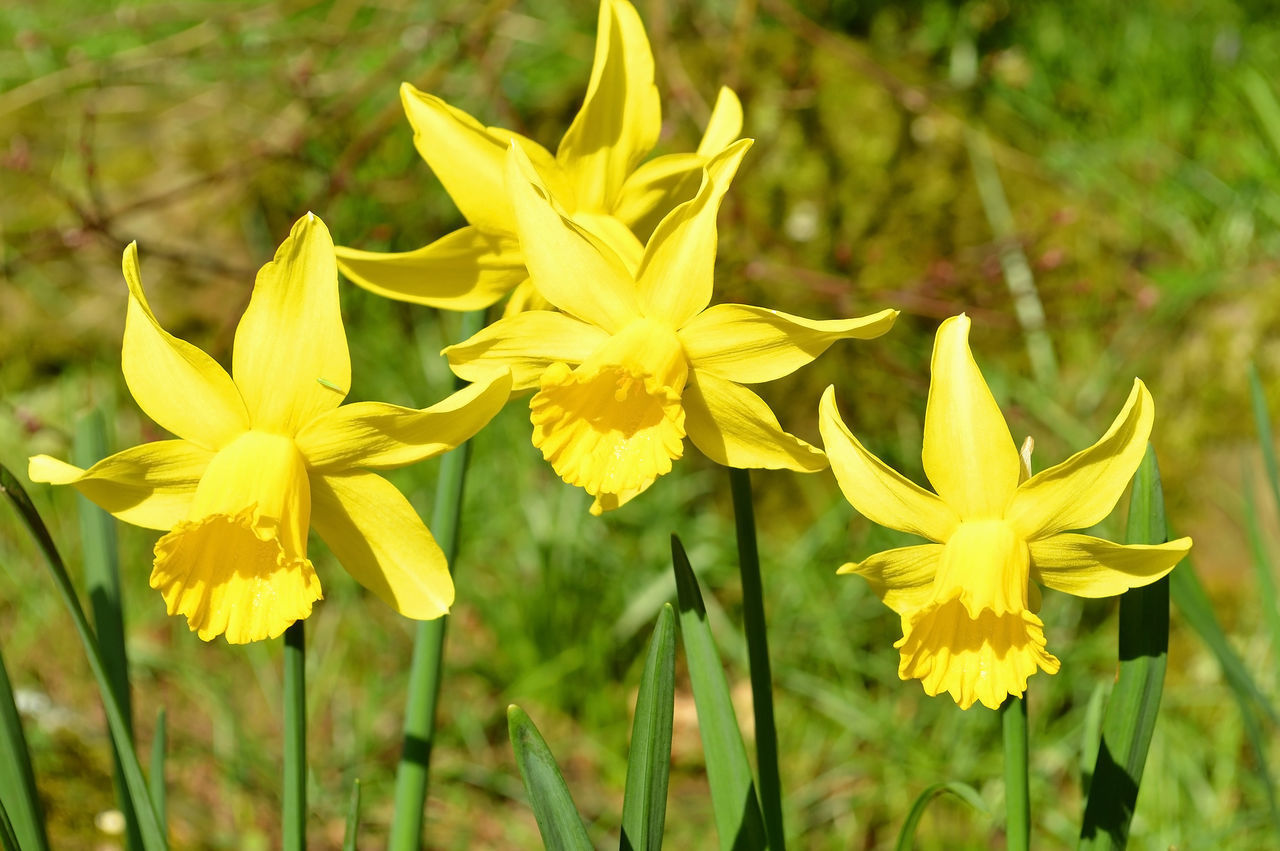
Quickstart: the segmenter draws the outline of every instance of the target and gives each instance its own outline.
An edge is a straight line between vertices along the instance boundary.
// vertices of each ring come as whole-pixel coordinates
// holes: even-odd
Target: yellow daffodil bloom
[[[680,457],[686,434],[705,455],[725,466],[817,471],[827,466],[823,452],[783,430],[767,404],[744,385],[777,379],[812,361],[838,339],[870,339],[888,331],[897,315],[894,309],[855,319],[814,321],[759,307],[725,304],[710,307],[719,204],[750,142],[742,139],[710,159],[695,197],[677,207],[658,224],[640,258],[624,257],[573,220],[559,205],[520,146],[511,146],[507,166],[507,185],[530,275],[539,293],[559,311],[534,310],[506,317],[445,352],[456,374],[474,382],[495,369],[511,369],[514,390],[537,390],[530,403],[534,443],[565,481],[594,495],[593,515],[618,507],[646,489]]]
[[[153,314],[142,289],[135,243],[126,248],[122,264],[129,291],[122,355],[123,374],[133,398],[154,421],[180,438],[151,442],[117,453],[84,470],[44,455],[29,459],[31,480],[70,485],[124,522],[168,532],[157,541],[150,585],[162,592],[169,613],[182,615],[206,642],[223,633],[231,644],[278,636],[293,622],[308,617],[322,590],[307,553],[308,529],[314,527],[349,573],[400,613],[419,620],[446,614],[455,593],[443,554],[413,508],[394,486],[372,471],[396,468],[447,451],[477,432],[508,399],[511,378],[496,373],[423,411],[368,401],[339,407],[350,385],[350,360],[340,313],[332,240],[322,221],[308,213],[260,273],[235,336],[231,376],[202,350],[165,332]]]
[[[1029,461],[1021,459],[1006,424],[972,356],[968,343],[969,319],[962,315],[943,321],[936,338],[924,428],[923,467],[937,494],[913,484],[866,450],[839,419],[832,387],[825,392],[820,405],[820,430],[836,478],[848,501],[871,521],[937,542],[886,551],[838,571],[861,574],[901,620],[899,677],[920,680],[929,696],[948,692],[963,709],[977,701],[995,710],[1008,695],[1021,696],[1036,669],[1056,674],[1060,661],[1046,651],[1038,585],[1089,598],[1110,596],[1154,582],[1168,573],[1189,552],[1189,537],[1156,546],[1121,545],[1066,530],[1088,528],[1109,515],[1141,462],[1153,423],[1154,402],[1141,380],[1136,380],[1124,408],[1097,444],[1029,478]]]
[[[482,309],[523,283],[508,305],[508,314],[538,303],[527,283],[526,261],[517,236],[516,222],[504,188],[503,163],[508,145],[518,142],[573,222],[612,247],[615,252],[638,261],[643,242],[659,219],[696,191],[706,159],[736,139],[742,124],[741,104],[729,89],[721,90],[697,152],[662,156],[640,165],[656,143],[661,129],[660,103],[654,81],[654,59],[639,16],[626,0],[601,0],[594,65],[582,106],[553,155],[536,142],[504,129],[484,126],[470,115],[405,82],[400,95],[419,151],[470,224],[418,250],[400,253],[381,253],[338,247],[338,264],[343,274],[362,287],[391,298],[455,310]]]

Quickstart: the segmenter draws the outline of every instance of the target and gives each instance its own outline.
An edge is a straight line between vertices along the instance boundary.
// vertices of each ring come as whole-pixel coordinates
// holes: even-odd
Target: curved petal
[[[677,207],[658,224],[647,245],[636,276],[641,302],[646,316],[668,322],[674,328],[679,328],[708,304],[711,298],[717,241],[716,219],[720,203],[752,141],[743,138],[708,161],[702,184],[694,199]]]
[[[122,350],[122,371],[131,395],[146,414],[159,425],[174,434],[210,449],[220,448],[249,427],[249,417],[239,390],[230,377],[215,360],[198,348],[167,333],[153,314],[143,291],[135,241],[125,248],[122,265],[129,292],[129,297]]]
[[[1040,582],[1047,587],[1077,596],[1091,598],[1114,596],[1132,588],[1145,586],[1165,576],[1183,559],[1193,544],[1187,536],[1161,545],[1123,545],[1081,534],[1058,534],[1029,544],[1033,568]]]
[[[1025,537],[1032,539],[1054,535],[1064,530],[1086,528],[1100,522],[1114,508],[1143,458],[1154,419],[1154,403],[1144,384],[1136,378],[1130,394],[1120,413],[1097,443],[1062,462],[1035,475],[1019,487],[1008,510],[1008,517]]]
[[[443,552],[409,502],[392,484],[374,473],[356,472],[339,475],[317,475],[312,477],[312,525],[350,575],[402,615],[419,620],[433,619],[446,614],[454,598],[454,588]]]
[[[556,209],[551,196],[522,150],[514,144],[509,151],[507,165],[507,188],[515,213],[521,246],[530,276],[539,292],[560,310],[612,332],[640,315],[633,278],[616,254]]]
[[[848,563],[837,569],[839,574],[855,573],[867,579],[873,592],[888,606],[900,615],[905,615],[928,604],[944,547],[940,544],[926,544],[889,550],[878,553],[858,563]]]
[[[959,520],[954,511],[936,495],[911,482],[865,449],[846,427],[837,410],[833,387],[828,387],[821,399],[819,413],[819,427],[832,469],[843,493],[852,506],[870,520],[884,526],[916,534],[937,542],[945,542],[957,527]]]
[[[455,374],[467,381],[479,381],[488,376],[510,369],[513,380],[512,392],[517,392],[537,387],[542,373],[553,363],[580,364],[610,339],[610,335],[601,329],[563,314],[544,310],[531,310],[506,317],[488,326],[469,339],[442,350]]]
[[[743,124],[743,111],[740,101],[735,92],[727,87],[721,87],[703,135],[697,149],[697,155],[708,158],[727,147],[740,136]]]
[[[260,269],[249,304],[236,330],[232,372],[244,398],[255,426],[291,436],[315,417],[338,406],[350,388],[350,364],[347,343],[340,312],[334,249],[328,230],[319,218],[310,213],[297,221],[272,261]]]
[[[768,405],[751,390],[714,375],[702,375],[691,369],[683,397],[686,414],[685,426],[689,438],[710,459],[722,465],[740,468],[787,469],[803,472],[815,472],[826,468],[827,460],[822,451],[782,429]]]
[[[29,461],[28,477],[33,481],[60,485],[71,484],[88,499],[123,521],[146,528],[169,530],[187,516],[199,481],[215,453],[188,441],[166,440],[143,444],[109,456],[85,470],[45,455],[34,456]]]
[[[364,402],[345,405],[313,421],[295,439],[311,471],[334,473],[357,467],[380,470],[404,466],[448,451],[473,436],[502,408],[510,394],[511,374],[504,372],[490,377],[486,381],[469,385],[429,408],[418,410],[377,402]]]
[[[932,358],[931,379],[924,426],[923,459],[925,473],[940,497],[963,519],[998,518],[1002,516],[1019,482],[1020,463],[1018,452],[1002,414],[973,358],[968,342],[970,319],[963,314],[944,321],[938,330]]]
[[[486,127],[466,112],[451,106],[439,98],[420,91],[407,82],[400,87],[401,100],[407,117],[414,131],[414,144],[469,223],[493,233],[515,236],[515,222],[507,196],[503,168],[507,149],[514,140],[535,163],[545,179],[558,168],[550,153],[529,139],[499,128]]]
[[[625,178],[653,147],[661,129],[660,103],[654,80],[653,56],[641,21],[633,6],[621,0],[601,0],[595,55],[590,79],[582,107],[562,139],[556,157],[564,171],[574,178],[578,207],[600,211],[608,210],[618,195]]]
[[[677,205],[694,198],[700,186],[707,158],[693,153],[680,153],[657,157],[642,164],[629,176],[613,206],[612,215],[625,224],[646,243],[659,222]]]
[[[514,238],[487,234],[472,225],[453,232],[421,248],[406,252],[385,253],[335,246],[337,265],[342,274],[361,287],[385,297],[450,310],[465,311],[488,307],[528,278],[518,243]]]
[[[754,383],[770,381],[789,374],[812,361],[836,341],[842,339],[871,339],[888,332],[899,312],[889,308],[868,316],[839,320],[812,320],[761,307],[731,304],[719,304],[706,309],[687,322],[678,332],[690,361],[696,368],[739,383]]]

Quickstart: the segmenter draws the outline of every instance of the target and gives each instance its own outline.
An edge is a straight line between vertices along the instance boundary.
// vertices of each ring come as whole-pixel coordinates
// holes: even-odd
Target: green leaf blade
[[[725,674],[710,629],[698,584],[679,539],[672,536],[673,563],[676,577],[681,635],[693,689],[720,847],[737,851],[768,848],[765,826],[744,744],[733,707]]]
[[[43,815],[27,745],[6,667],[0,655],[0,755],[0,797],[16,847],[33,851],[49,851]]]
[[[517,764],[537,822],[544,846],[548,851],[590,851],[593,847],[567,786],[549,747],[528,715],[516,705],[508,708],[509,733]]]
[[[675,671],[675,647],[674,610],[668,602],[660,611],[651,641],[637,698],[623,803],[621,851],[659,851],[664,832],[674,713]]]

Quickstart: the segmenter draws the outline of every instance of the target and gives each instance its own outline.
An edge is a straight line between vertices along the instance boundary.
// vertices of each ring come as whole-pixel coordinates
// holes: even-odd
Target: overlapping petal
[[[640,314],[634,283],[630,273],[617,255],[555,208],[552,198],[522,151],[514,146],[509,150],[507,165],[507,188],[516,217],[521,246],[531,278],[539,292],[561,310],[612,333]]]
[[[1193,541],[1186,537],[1160,545],[1122,545],[1085,535],[1067,533],[1029,543],[1032,565],[1041,583],[1050,588],[1081,597],[1094,598],[1118,595],[1132,588],[1145,586],[1165,576],[1189,551]]]
[[[474,226],[466,226],[414,251],[385,253],[335,246],[338,268],[346,277],[365,289],[386,297],[439,308],[462,311],[488,307],[529,277],[516,237],[490,234]]]
[[[1005,420],[972,356],[968,343],[969,318],[962,314],[944,321],[938,330],[933,353],[930,385],[924,427],[923,456],[924,470],[938,495],[964,519],[1001,517],[1019,482],[1019,456]]]
[[[45,455],[34,456],[29,461],[28,475],[32,481],[75,486],[85,497],[123,521],[146,528],[165,530],[171,529],[187,515],[199,481],[215,453],[186,440],[165,440],[142,444],[109,456],[85,470]]]
[[[239,391],[229,375],[208,355],[195,346],[171,335],[163,329],[151,310],[142,288],[136,243],[130,243],[124,253],[122,265],[129,292],[129,298],[122,351],[122,370],[129,390],[143,411],[158,424],[172,433],[209,449],[220,448],[249,427],[249,417]]]
[[[1054,535],[1064,530],[1086,528],[1099,522],[1110,513],[1127,487],[1143,457],[1154,420],[1154,403],[1144,384],[1136,378],[1130,395],[1116,419],[1098,442],[1061,463],[1036,474],[1019,488],[1008,510],[1008,516],[1026,537],[1033,539]]]
[[[510,369],[512,375],[514,392],[536,388],[543,371],[553,363],[580,364],[607,341],[610,335],[601,328],[560,313],[534,310],[512,315],[490,325],[467,340],[443,350],[455,374],[467,381],[479,381],[498,372]]]
[[[771,409],[760,397],[747,388],[710,374],[704,375],[691,370],[683,399],[686,415],[685,425],[688,436],[703,454],[720,465],[742,468],[787,469],[803,472],[815,472],[827,467],[827,460],[822,451],[782,429]]]
[[[641,20],[631,4],[615,0],[601,0],[599,14],[595,58],[583,105],[563,137],[556,156],[563,169],[573,176],[578,206],[603,211],[610,208],[627,176],[656,143],[661,127],[660,103],[654,80],[653,57]]]
[[[647,317],[668,322],[674,328],[679,328],[710,303],[717,243],[716,219],[720,204],[752,140],[743,139],[726,148],[708,161],[703,182],[695,198],[677,207],[659,223],[648,243],[636,275],[636,282],[643,311]]]
[[[741,103],[735,92],[727,87],[721,87],[719,91],[704,133],[696,152],[700,156],[710,158],[728,146],[740,136],[743,124],[743,112]]]
[[[846,427],[837,412],[833,387],[828,387],[820,402],[819,427],[832,469],[843,493],[852,506],[869,519],[881,525],[919,535],[937,542],[945,542],[961,522],[955,511],[936,495],[911,482],[865,449]]]
[[[695,369],[740,383],[754,383],[771,381],[794,372],[820,355],[834,342],[841,339],[870,339],[880,336],[891,328],[898,314],[896,310],[885,310],[867,316],[840,320],[812,320],[761,307],[731,304],[713,305],[692,318],[678,331],[686,351]]]
[[[873,591],[888,606],[900,615],[905,615],[925,605],[931,596],[943,549],[942,544],[925,544],[883,551],[869,557],[861,562],[845,564],[838,569],[839,574],[855,573],[864,577]]]
[[[312,478],[312,525],[346,570],[360,583],[401,614],[414,619],[431,619],[446,614],[454,599],[454,588],[442,550],[407,500],[393,485],[374,473],[354,472],[335,475],[317,475]]]
[[[310,212],[295,223],[288,238],[281,244],[272,262],[265,265],[258,274],[251,300],[237,328],[233,353],[233,373],[255,427],[293,436],[306,423],[341,404],[350,386],[350,359],[340,312],[334,249],[327,227]]]
[[[417,462],[451,450],[474,435],[500,410],[510,396],[511,374],[504,372],[465,387],[433,406],[420,410],[377,402],[362,402],[345,405],[314,420],[298,434],[296,442],[312,471],[323,473],[353,468],[390,469]]]

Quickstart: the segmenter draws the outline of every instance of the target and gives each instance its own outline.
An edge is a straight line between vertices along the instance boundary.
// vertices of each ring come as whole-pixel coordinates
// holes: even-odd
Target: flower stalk
[[[1010,851],[1025,851],[1029,848],[1030,814],[1028,763],[1027,708],[1024,694],[1021,698],[1010,695],[1002,704],[999,710],[1002,725],[1004,758],[1006,822],[1006,848]]]
[[[303,851],[306,847],[306,819],[307,807],[306,782],[305,636],[305,621],[299,619],[286,629],[284,637],[284,749],[283,806],[283,848],[287,851]]]

